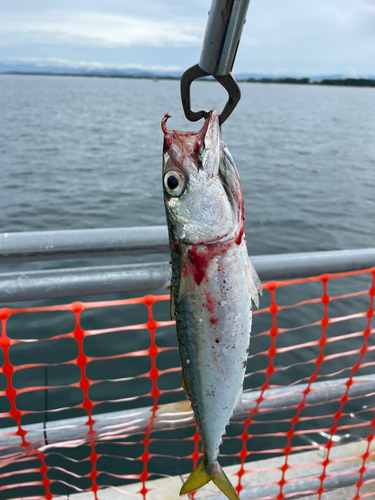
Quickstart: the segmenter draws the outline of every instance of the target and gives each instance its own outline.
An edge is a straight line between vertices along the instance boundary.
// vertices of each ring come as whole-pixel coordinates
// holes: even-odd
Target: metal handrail
[[[97,258],[117,256],[155,254],[169,253],[168,234],[167,226],[146,226],[142,227],[112,228],[75,230],[0,233],[0,263],[10,263],[52,260],[65,260],[81,258]],[[260,272],[269,272],[263,279],[281,279],[285,277],[291,277],[292,275],[285,276],[285,269],[292,264],[297,267],[297,271],[289,270],[295,277],[303,277],[310,274],[304,274],[316,267],[319,273],[324,272],[342,272],[375,266],[375,248],[362,249],[285,254],[251,257]],[[281,278],[278,271],[281,265],[283,277]]]
[[[167,226],[148,226],[144,227],[113,228],[74,230],[3,233],[0,233],[0,263],[22,262],[85,258],[98,258],[102,257],[146,254],[165,253],[169,251]]]
[[[167,261],[162,263],[154,263],[107,266],[97,266],[81,268],[57,269],[41,271],[34,271],[15,273],[0,273],[0,303],[57,298],[132,292],[139,291],[167,289],[170,285],[170,265]]]
[[[154,263],[100,266],[5,273],[0,274],[0,303],[18,301],[106,294],[165,289],[170,286],[170,266],[167,261]],[[162,226],[125,228],[14,233],[0,234],[0,263],[45,260],[64,260],[78,258],[104,257],[164,253],[169,253],[167,226]],[[314,276],[326,273],[334,273],[365,269],[375,266],[375,248],[364,249],[267,255],[251,257],[252,262],[262,280],[290,279]]]

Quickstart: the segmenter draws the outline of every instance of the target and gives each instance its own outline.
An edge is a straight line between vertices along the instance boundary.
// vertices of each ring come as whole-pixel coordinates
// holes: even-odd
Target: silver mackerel
[[[183,385],[192,405],[203,446],[204,459],[193,472],[182,487],[180,494],[191,492],[212,480],[229,499],[238,499],[236,493],[217,461],[222,438],[237,401],[241,397],[250,339],[252,315],[251,300],[258,306],[258,295],[261,291],[260,281],[249,260],[243,227],[244,211],[243,194],[239,177],[231,155],[222,140],[217,111],[212,111],[199,132],[187,132],[168,130],[166,125],[169,115],[165,115],[162,122],[164,137],[163,180],[165,206],[169,232],[172,269],[171,312],[175,314],[183,377]]]

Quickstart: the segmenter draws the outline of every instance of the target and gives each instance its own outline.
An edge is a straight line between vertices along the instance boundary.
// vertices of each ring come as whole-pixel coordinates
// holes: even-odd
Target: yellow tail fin
[[[202,461],[191,474],[185,482],[180,491],[180,495],[187,494],[193,492],[212,480],[217,487],[226,495],[229,500],[239,500],[239,498],[233,487],[225,473],[222,469],[220,465],[216,462],[214,467],[214,471],[212,475],[207,474],[205,467],[205,461]]]

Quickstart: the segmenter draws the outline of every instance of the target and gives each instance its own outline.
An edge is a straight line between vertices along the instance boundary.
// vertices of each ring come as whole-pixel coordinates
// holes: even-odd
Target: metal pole
[[[321,275],[325,273],[337,273],[346,272],[370,268],[375,266],[375,248],[368,248],[366,249],[358,249],[338,250],[318,252],[294,253],[271,255],[251,257],[251,259],[258,273],[262,280],[287,279],[301,278]]]
[[[64,260],[80,258],[98,258],[119,255],[133,255],[163,253],[169,253],[168,235],[167,226],[153,226],[147,227],[54,231],[14,233],[0,233],[0,263],[29,261]],[[326,272],[342,272],[367,268],[375,266],[375,248],[338,250],[319,252],[295,253],[255,256],[251,258],[259,273],[263,275],[263,279],[282,279],[286,278],[312,276]]]
[[[22,262],[84,258],[96,258],[100,257],[164,253],[169,253],[168,235],[167,226],[149,226],[141,227],[75,230],[11,233],[0,233],[0,263],[15,262]]]
[[[232,70],[235,58],[240,40],[250,0],[212,0],[201,54],[199,64],[200,68],[211,75],[223,76],[229,74]]]
[[[26,440],[30,445],[30,449],[35,450],[42,449],[46,450],[77,439],[86,442],[89,438],[88,433],[87,416],[69,419],[25,425],[21,427],[26,433]],[[150,423],[152,415],[152,407],[141,408],[103,414],[99,414],[94,417],[95,423],[93,428],[97,442],[102,439],[106,441],[113,440],[144,432]],[[153,420],[153,431],[182,428],[194,423],[194,417],[188,400],[178,403],[167,404],[159,407]],[[308,384],[301,384],[291,387],[282,387],[266,390],[263,394],[263,400],[259,407],[264,412],[278,411],[296,407],[302,399]],[[317,382],[310,385],[311,392],[307,395],[306,404],[310,405],[339,400],[345,394],[347,378],[330,381]],[[25,449],[20,446],[21,438],[16,435],[17,427],[1,429],[0,444],[0,456],[4,456],[14,453],[24,453]],[[375,393],[375,375],[353,377],[353,384],[350,388],[348,394],[349,398],[356,398]],[[250,410],[254,408],[261,391],[254,391],[243,394],[241,403],[235,407],[232,418],[235,422],[241,417],[247,416]]]
[[[170,286],[170,266],[168,262],[160,263],[139,264],[85,268],[78,268],[16,273],[6,273],[0,274],[0,303],[57,298],[132,292],[165,289]]]
[[[71,268],[41,271],[27,271],[20,273],[0,273],[0,303],[53,298],[94,295],[163,289],[170,287],[170,267],[167,262],[155,263],[79,268]],[[337,273],[370,268],[375,265],[375,248],[368,249],[334,251],[258,256],[250,257],[262,281],[266,281],[274,279],[290,279],[316,276],[325,273]],[[70,258],[75,254],[74,248],[70,247],[65,254]],[[108,255],[109,250],[101,248],[97,251],[102,255]],[[93,248],[91,255],[99,256]],[[58,251],[63,256],[63,251],[60,246]],[[133,249],[138,244],[133,241]],[[126,241],[125,247],[129,249],[129,245]],[[138,246],[140,254],[143,247]],[[16,244],[13,248],[18,247],[19,253],[20,247]],[[158,248],[163,248],[161,243]]]

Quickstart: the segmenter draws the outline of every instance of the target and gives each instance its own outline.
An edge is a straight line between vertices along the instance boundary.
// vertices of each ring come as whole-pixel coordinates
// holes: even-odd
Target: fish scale
[[[244,209],[243,195],[238,173],[229,152],[222,142],[218,113],[212,110],[199,132],[192,133],[169,130],[165,126],[169,115],[165,115],[162,125],[165,138],[163,172],[164,197],[169,233],[172,269],[172,291],[177,332],[185,389],[191,402],[203,446],[203,460],[183,485],[180,494],[189,493],[211,480],[231,499],[239,498],[217,461],[223,434],[238,400],[241,396],[250,339],[252,315],[251,299],[258,305],[258,294],[261,290],[259,280],[249,260],[243,227]]]

